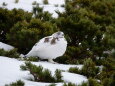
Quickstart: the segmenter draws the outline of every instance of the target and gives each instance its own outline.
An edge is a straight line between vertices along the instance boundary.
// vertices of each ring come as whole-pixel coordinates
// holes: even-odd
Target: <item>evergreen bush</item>
[[[79,85],[77,86],[89,86],[88,83],[89,82],[83,82]]]
[[[11,58],[20,58],[20,54],[18,53],[16,48],[13,49],[9,51],[5,51],[4,49],[0,49],[0,56],[5,56]]]
[[[87,86],[104,86],[100,84],[99,81],[95,80],[97,79],[90,78],[88,79],[88,83],[89,85]]]
[[[18,23],[14,25],[14,28],[13,26],[11,30],[10,28],[10,32],[11,33],[7,34],[6,38],[7,36],[7,39],[11,45],[12,45],[18,48],[19,52],[23,53],[24,54],[28,52],[26,51],[29,51],[32,47],[38,40],[40,37],[39,38],[40,30],[36,28],[32,28],[28,29],[27,26],[28,28],[28,23],[24,21],[22,22],[18,22]]]
[[[74,73],[76,73],[87,76],[88,77],[96,77],[99,72],[99,68],[97,67],[96,67],[95,63],[90,59],[92,58],[87,58],[86,60],[85,58],[82,69],[78,69],[77,67],[71,67],[69,70],[69,72]]]
[[[84,52],[80,52],[80,49],[74,46],[68,46],[66,52],[63,56],[60,57],[55,59],[57,62],[65,64],[83,64],[83,59],[80,59],[85,57],[83,55],[79,56],[80,58],[75,57],[81,53],[82,53]]]
[[[33,13],[34,17],[43,21],[47,21],[52,22],[52,20],[54,24],[55,23],[54,18],[53,19],[52,14],[47,11],[43,11],[43,8],[40,7],[38,3],[37,5],[33,7]]]
[[[37,5],[37,2],[35,1],[31,4],[33,5]]]
[[[78,74],[77,73],[79,74],[80,73],[80,69],[76,67],[70,67],[69,70],[69,72],[74,73]]]
[[[0,49],[0,56],[5,56],[6,55],[6,51],[4,49]]]
[[[48,0],[43,0],[44,5],[45,4],[48,4]]]
[[[84,63],[83,66],[81,70],[81,74],[86,75],[88,77],[95,77],[99,72],[99,68],[97,67],[96,66],[94,62],[89,58],[85,60],[84,59]]]
[[[77,85],[73,83],[69,82],[70,83],[64,83],[64,85],[62,86],[89,86],[87,82],[83,82],[79,85]]]
[[[48,86],[55,86],[57,85],[53,83]]]
[[[10,31],[10,30],[14,25],[15,24],[20,21],[24,21],[25,20],[30,21],[30,20],[32,17],[32,13],[25,12],[21,9],[16,10],[18,9],[9,10],[2,8],[0,8],[0,18],[1,16],[0,20],[1,18],[0,25],[0,34],[1,32],[0,37],[0,41],[2,41],[2,42],[10,44],[8,41],[7,39],[6,41],[6,33],[7,35]]]
[[[25,65],[21,65],[20,67],[22,71],[28,70],[26,66]]]
[[[55,80],[58,82],[62,82],[63,80],[62,79],[61,70],[57,69],[56,69],[55,73],[54,77],[55,75]]]
[[[31,51],[30,50],[34,45],[34,44],[40,40],[42,38],[46,36],[50,35],[54,32],[56,31],[55,25],[50,22],[46,21],[47,22],[42,22],[42,20],[33,18],[33,20],[32,18],[29,22],[24,20],[24,21],[16,23],[10,30],[8,34],[6,36],[7,40],[9,43],[10,44],[16,47],[16,49],[17,47],[19,52],[25,54],[29,52],[27,51]]]
[[[103,63],[103,66],[102,71],[98,74],[96,78],[98,78],[103,85],[104,86],[113,86],[114,83],[115,85],[115,58],[113,57],[111,57],[111,54],[110,56],[104,59],[102,65]]]
[[[90,78],[89,78],[87,82],[82,82],[81,84],[77,85],[73,83],[69,82],[70,83],[64,83],[63,86],[105,86],[103,85],[98,81],[96,79]]]
[[[13,49],[9,51],[7,51],[6,56],[12,58],[21,58],[19,56],[21,55],[18,53],[16,48]]]
[[[51,71],[50,71],[47,69],[43,69],[43,67],[41,66],[37,66],[29,62],[25,62],[25,65],[21,65],[20,68],[23,70],[28,70],[30,73],[31,74],[34,76],[34,80],[38,82],[62,82],[63,81],[62,78],[61,71],[60,70],[56,70],[55,73],[54,77],[52,76]]]
[[[19,1],[20,0],[15,0],[15,3],[18,3]]]
[[[63,86],[77,86],[73,83],[69,82],[70,83],[64,83]]]
[[[24,58],[25,61],[29,61],[38,62],[39,60],[39,58],[37,57],[27,57],[29,58]]]
[[[61,28],[61,32],[62,31],[66,34],[68,42],[68,46],[71,47],[73,47],[77,49],[72,54],[70,50],[69,53],[66,53],[66,57],[67,56],[71,58],[70,60],[72,63],[72,58],[73,60],[87,58],[92,58],[95,62],[96,57],[107,57],[107,55],[104,55],[103,51],[108,51],[114,48],[115,48],[114,44],[115,42],[115,35],[112,34],[115,32],[115,27],[114,23],[115,23],[114,19],[115,15],[115,5],[114,7],[115,2],[112,0],[91,0],[84,0],[86,1],[80,0],[66,0],[65,7],[65,12],[61,13],[62,12],[57,12],[59,16],[56,21],[56,24],[58,28]],[[65,60],[68,61],[68,59]],[[80,51],[77,51],[78,50]],[[74,61],[73,62],[74,64]]]
[[[5,86],[24,86],[25,84],[23,81],[19,80],[10,84],[6,84]]]
[[[99,75],[100,82],[101,82],[103,86],[114,86],[115,82],[115,73],[113,72],[101,72]]]

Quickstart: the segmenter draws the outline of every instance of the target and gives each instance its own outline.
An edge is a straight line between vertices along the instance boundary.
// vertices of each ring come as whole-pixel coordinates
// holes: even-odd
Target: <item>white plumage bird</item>
[[[45,37],[40,40],[40,41],[35,44],[28,54],[26,54],[26,57],[35,56],[37,56],[42,59],[48,59],[49,62],[54,63],[56,63],[52,60],[58,57],[63,55],[65,53],[67,46],[67,42],[65,38],[64,37],[64,33],[60,31],[59,31],[55,33],[50,36]]]

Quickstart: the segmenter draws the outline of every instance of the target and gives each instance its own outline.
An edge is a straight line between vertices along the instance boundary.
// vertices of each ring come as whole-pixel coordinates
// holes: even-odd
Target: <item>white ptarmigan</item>
[[[26,54],[26,57],[35,56],[37,56],[42,59],[48,59],[49,62],[54,63],[56,63],[52,60],[58,57],[63,55],[65,53],[67,46],[67,42],[65,38],[64,37],[64,33],[60,31],[59,31],[55,33],[50,36],[49,36],[43,38],[35,44],[28,54]]]

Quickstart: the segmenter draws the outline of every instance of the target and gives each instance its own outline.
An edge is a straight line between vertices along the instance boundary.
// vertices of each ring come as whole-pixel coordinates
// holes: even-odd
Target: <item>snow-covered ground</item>
[[[19,0],[19,2],[17,3],[14,2],[17,0],[0,0],[0,7],[8,8],[10,10],[14,8],[18,8],[16,9],[20,8],[26,10],[24,11],[28,11],[31,12],[33,7],[32,3],[36,1],[38,4],[39,2],[40,7],[43,7],[44,9],[44,11],[48,11],[54,15],[51,16],[56,17],[58,17],[57,12],[56,14],[55,10],[59,10],[61,12],[65,11],[64,10],[64,8],[60,6],[65,4],[64,0],[48,0],[48,4],[47,5],[43,4],[43,0]],[[3,6],[3,3],[8,4],[5,6]]]
[[[21,80],[25,82],[25,86],[47,86],[52,83],[38,82],[31,81],[28,79],[33,78],[32,75],[29,74],[29,71],[24,71],[20,70],[20,65],[24,64],[24,61],[20,61],[16,59],[6,57],[2,56],[0,56],[0,86],[4,86],[6,84],[10,84],[8,83],[14,82],[18,80]],[[71,82],[76,84],[80,84],[84,81],[87,81],[87,78],[84,76],[78,74],[70,73],[67,71],[70,67],[75,67],[82,68],[82,65],[72,65],[58,64],[54,64],[47,62],[39,61],[41,62],[31,62],[34,64],[39,66],[40,65],[44,67],[42,68],[46,68],[49,69],[52,73],[53,76],[56,69],[64,70],[63,71],[62,73],[63,79],[66,83],[67,82]],[[14,48],[12,46],[5,44],[1,42],[0,43],[0,48],[2,47],[3,49],[3,46],[6,50],[10,48],[8,47],[10,47]],[[57,86],[62,86],[63,83],[57,83],[56,82]]]
[[[33,78],[32,75],[29,74],[29,71],[21,71],[20,69],[20,65],[24,64],[24,61],[18,61],[18,60],[6,57],[0,56],[0,86],[4,86],[4,85],[12,82],[16,82],[15,81],[20,79],[21,80],[25,82],[25,86],[47,86],[52,83],[39,82],[29,81],[30,78]],[[77,74],[75,74],[67,72],[67,71],[70,67],[74,67],[76,66],[80,68],[83,66],[81,65],[70,65],[58,64],[54,64],[46,62],[31,62],[34,64],[38,65],[42,65],[44,69],[45,68],[46,68],[50,70],[50,72],[51,70],[53,75],[55,73],[53,72],[57,69],[63,70],[66,72],[62,72],[63,80],[66,82],[70,82],[78,84],[80,84],[84,81],[87,81],[87,78],[84,76]],[[57,86],[61,86],[63,84],[61,83],[57,83],[56,82]]]
[[[4,43],[0,42],[0,49],[5,49],[3,50],[8,51],[14,48],[14,47]]]

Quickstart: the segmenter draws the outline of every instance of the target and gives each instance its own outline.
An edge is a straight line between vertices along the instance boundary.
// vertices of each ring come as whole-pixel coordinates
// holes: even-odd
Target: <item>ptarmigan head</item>
[[[64,33],[60,31],[57,32],[51,35],[53,36],[53,37],[58,39],[59,38],[64,38]]]

